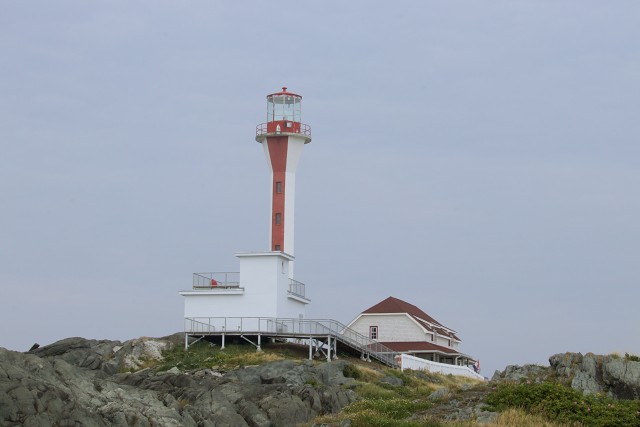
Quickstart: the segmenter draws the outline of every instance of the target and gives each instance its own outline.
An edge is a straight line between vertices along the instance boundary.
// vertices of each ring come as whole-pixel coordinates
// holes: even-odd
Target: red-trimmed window
[[[275,216],[275,224],[277,225],[281,225],[282,219],[282,214],[280,213],[276,213]]]
[[[371,339],[376,340],[378,339],[378,326],[370,326],[369,329],[369,334]]]
[[[275,183],[275,192],[279,194],[282,193],[282,182],[279,181]]]

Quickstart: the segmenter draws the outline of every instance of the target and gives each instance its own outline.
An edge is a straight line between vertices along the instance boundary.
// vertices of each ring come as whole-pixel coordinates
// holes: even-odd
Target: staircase
[[[271,337],[307,339],[326,337],[341,343],[354,350],[361,353],[363,357],[375,359],[391,367],[400,368],[395,359],[400,353],[394,351],[376,341],[353,330],[341,323],[331,319],[298,319],[254,317],[199,317],[197,318],[185,318],[185,332],[187,336],[252,335]]]

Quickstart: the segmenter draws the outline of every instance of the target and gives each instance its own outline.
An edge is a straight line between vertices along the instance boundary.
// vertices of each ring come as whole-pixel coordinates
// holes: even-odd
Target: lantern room
[[[282,92],[271,94],[267,96],[267,122],[282,121],[286,121],[301,122],[301,102],[302,96],[288,92],[286,87],[282,87]]]
[[[305,136],[305,143],[310,142],[311,138],[310,126],[301,123],[301,102],[302,96],[289,92],[286,87],[283,87],[281,92],[274,93],[267,96],[267,123],[263,123],[257,126],[256,133],[256,138],[260,143],[267,134],[271,135],[290,134],[300,134]]]

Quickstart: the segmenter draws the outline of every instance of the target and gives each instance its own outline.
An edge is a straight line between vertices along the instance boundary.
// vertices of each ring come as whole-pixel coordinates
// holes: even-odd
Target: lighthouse
[[[267,95],[267,122],[256,126],[256,140],[263,146],[271,173],[269,181],[270,201],[269,249],[265,251],[236,253],[239,263],[239,271],[218,271],[193,274],[193,288],[179,292],[184,298],[185,336],[197,336],[206,331],[209,335],[222,334],[224,347],[224,334],[251,335],[275,327],[280,335],[294,326],[273,319],[305,319],[306,307],[311,301],[307,296],[305,284],[294,279],[293,267],[294,259],[294,224],[295,176],[302,149],[311,139],[310,127],[301,122],[301,96],[287,91],[285,86],[280,92]]]
[[[301,122],[301,104],[302,96],[288,91],[286,86],[281,91],[267,95],[267,122],[259,124],[256,128],[256,141],[262,144],[271,173],[271,178],[269,182],[270,200],[270,220],[269,235],[270,251],[281,252],[294,256],[294,230],[295,184],[296,172],[303,146],[311,141],[311,133],[310,126]],[[291,277],[293,273],[292,267],[290,273]]]

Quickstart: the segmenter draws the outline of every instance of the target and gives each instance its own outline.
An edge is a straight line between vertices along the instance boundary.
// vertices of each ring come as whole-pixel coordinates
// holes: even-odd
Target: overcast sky
[[[508,364],[541,363],[560,351],[640,353],[640,166],[640,3],[636,1],[421,1],[407,2],[333,1],[316,2],[126,1],[102,3],[79,1],[2,1],[0,7],[0,346],[25,351],[36,341],[43,345],[68,336],[115,339],[165,335],[182,330],[183,300],[177,292],[190,287],[192,272],[239,270],[235,252],[268,250],[269,171],[261,146],[254,141],[255,125],[266,120],[266,95],[286,86],[303,96],[302,119],[312,127],[314,141],[305,147],[296,179],[296,273],[312,300],[307,316],[347,321],[389,295],[411,302],[460,334],[465,352],[480,359],[485,376]]]

